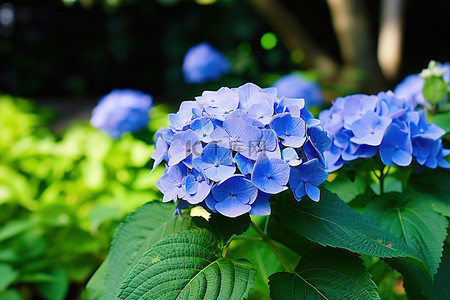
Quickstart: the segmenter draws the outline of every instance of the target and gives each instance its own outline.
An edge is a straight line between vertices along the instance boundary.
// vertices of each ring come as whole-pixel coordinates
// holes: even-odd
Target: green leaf
[[[396,260],[388,261],[389,264],[400,272],[401,272],[404,277],[404,286],[407,294],[410,299],[422,299],[435,300],[450,299],[450,288],[449,284],[450,272],[450,244],[446,244],[444,248],[441,264],[440,265],[438,271],[434,277],[434,282],[419,268],[407,262]]]
[[[375,223],[384,228],[402,240],[410,247],[417,250],[433,276],[436,273],[438,268],[445,238],[447,233],[448,222],[446,218],[428,207],[428,206],[421,198],[414,194],[407,195],[398,193],[388,193],[373,200],[367,207],[364,214],[375,221]]]
[[[302,237],[306,238],[321,245],[342,248],[358,253],[382,257],[400,257],[410,260],[424,268],[426,268],[420,260],[419,254],[409,247],[401,240],[357,212],[347,205],[334,194],[322,188],[320,201],[316,203],[306,198],[299,203],[292,199],[282,199],[287,201],[277,201],[273,203],[273,210],[269,224],[269,235],[274,239],[288,246],[291,240],[295,240]]]
[[[119,226],[114,237],[108,257],[104,263],[106,265],[105,270],[104,287],[97,286],[91,283],[87,286],[95,289],[91,292],[95,295],[95,290],[103,290],[104,292],[102,299],[116,299],[121,285],[125,278],[142,256],[146,252],[157,242],[165,236],[187,229],[189,222],[180,216],[173,217],[173,213],[175,206],[167,203],[165,204],[155,201],[146,204],[130,215]],[[97,278],[97,282],[101,284],[103,282]],[[89,289],[86,293],[90,294]]]
[[[6,288],[18,278],[19,273],[10,266],[11,265],[5,264],[0,264],[0,292],[2,292],[6,290]]]
[[[352,180],[345,171],[341,173],[337,173],[336,177],[333,181],[329,182],[328,181],[324,182],[323,186],[332,192],[337,194],[344,202],[348,203],[354,199],[359,195],[364,194],[367,184],[362,176],[357,176]]]
[[[220,242],[213,234],[205,230],[193,229],[165,237],[146,253],[131,271],[125,280],[119,295],[121,299],[240,299],[246,298],[252,286],[256,271],[247,260],[232,260],[225,257],[221,257]]]
[[[423,89],[423,94],[425,99],[430,102],[434,104],[436,104],[440,102],[446,97],[447,93],[447,88],[448,90],[447,84],[443,79],[442,77],[430,77],[425,79]]]
[[[446,112],[448,113],[439,114],[435,115],[432,119],[432,123],[433,123],[438,126],[445,130],[445,132],[450,132],[450,112]]]
[[[249,228],[250,224],[250,218],[249,214],[245,214],[234,218],[230,218],[217,213],[212,213],[209,222],[210,228],[213,234],[220,238],[224,243],[227,243],[231,237],[235,235],[239,235],[245,232]]]
[[[274,274],[269,277],[269,282],[271,289],[271,297],[273,300],[304,299],[380,299],[376,291],[376,285],[371,279],[371,275],[362,264],[362,260],[355,255],[341,249],[317,248],[303,256],[296,268],[294,273],[283,272]]]

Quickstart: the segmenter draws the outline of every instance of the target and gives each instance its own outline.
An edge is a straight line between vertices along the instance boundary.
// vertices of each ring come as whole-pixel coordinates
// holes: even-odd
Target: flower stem
[[[280,252],[273,242],[271,238],[262,231],[255,223],[251,222],[250,224],[253,229],[255,230],[258,235],[260,235],[263,240],[266,244],[272,251],[279,260],[287,272],[294,273],[294,271],[288,264],[285,259]]]
[[[380,189],[380,195],[383,195],[384,193],[384,182],[385,174],[383,173],[384,169],[384,165],[382,163],[380,166],[380,175],[379,179]]]

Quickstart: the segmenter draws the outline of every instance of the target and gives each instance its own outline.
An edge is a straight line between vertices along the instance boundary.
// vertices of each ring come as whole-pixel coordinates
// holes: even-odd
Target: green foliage
[[[8,265],[17,275],[11,280],[3,282],[7,289],[1,296],[6,293],[13,300],[19,287],[22,295],[39,295],[45,299],[65,299],[71,285],[77,290],[76,286],[83,285],[104,258],[109,247],[113,233],[117,225],[128,213],[159,194],[154,184],[161,174],[161,170],[157,170],[149,177],[148,161],[153,148],[146,143],[155,132],[148,131],[145,142],[129,134],[116,141],[84,122],[71,124],[58,135],[48,129],[47,124],[53,114],[38,108],[28,101],[0,94],[0,180],[0,265]],[[164,125],[162,114],[167,120],[167,108],[159,106],[152,112],[156,117],[153,127]]]
[[[372,280],[370,274],[363,265],[361,260],[355,255],[343,250],[332,249],[328,248],[316,248],[304,255],[295,269],[294,273],[283,272],[274,274],[269,277],[271,290],[271,296],[273,300],[298,299],[380,299],[375,289],[377,287]]]
[[[434,275],[438,269],[443,248],[444,240],[447,234],[448,221],[445,217],[429,208],[425,202],[416,194],[406,195],[398,193],[390,193],[381,196],[368,205],[364,214],[374,220],[380,227],[384,228],[399,238],[403,240],[406,244],[420,253],[421,260],[425,262],[431,274]]]
[[[199,229],[194,229],[165,237],[141,258],[137,265],[132,269],[121,288],[120,299],[135,299],[150,298],[154,299],[162,297],[169,299],[241,299],[246,298],[251,288],[256,271],[247,260],[232,260],[222,256],[219,246],[220,242],[214,235],[207,231]]]
[[[299,203],[295,201],[278,201],[274,203],[271,218],[276,220],[278,225],[282,227],[281,231],[271,233],[271,227],[269,222],[269,232],[274,239],[282,243],[290,239],[295,239],[298,237],[304,237],[323,246],[328,246],[346,249],[358,253],[390,258],[391,257],[401,257],[421,265],[420,257],[417,252],[408,246],[401,240],[385,230],[379,227],[369,220],[348,206],[334,194],[326,190],[322,189],[321,194],[321,200],[317,203],[313,202],[308,199],[304,199]]]

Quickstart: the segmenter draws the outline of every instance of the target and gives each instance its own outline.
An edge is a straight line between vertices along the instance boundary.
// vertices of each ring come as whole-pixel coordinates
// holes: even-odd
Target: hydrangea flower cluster
[[[203,42],[189,49],[185,55],[182,67],[182,69],[184,76],[185,82],[190,83],[203,83],[209,81],[217,81],[225,74],[230,73],[231,65],[225,56],[207,43]]]
[[[279,97],[280,96],[295,98],[301,97],[308,100],[306,104],[308,106],[320,106],[324,104],[324,99],[319,86],[316,82],[308,80],[304,78],[299,74],[289,74],[282,77],[273,84],[273,87],[277,88]]]
[[[424,79],[418,74],[411,74],[404,78],[405,79],[394,88],[394,92],[398,97],[405,98],[410,106],[415,107],[419,105],[428,108],[432,105],[427,101],[425,99],[422,92],[424,84]],[[441,69],[445,70],[443,77],[446,82],[450,84],[450,63],[448,62],[441,65],[440,66]]]
[[[158,131],[155,136],[154,168],[164,160],[166,164],[165,174],[160,178],[156,185],[164,195],[163,202],[180,200],[178,205],[179,209],[192,205],[201,205],[211,211],[230,217],[234,217],[247,213],[255,215],[270,215],[270,206],[268,200],[272,194],[277,194],[287,189],[288,183],[297,201],[307,194],[313,201],[318,201],[320,196],[318,186],[329,176],[323,169],[325,164],[323,153],[329,146],[331,141],[317,120],[306,110],[304,99],[277,97],[277,90],[273,88],[262,89],[250,82],[240,87],[231,89],[224,87],[216,91],[206,91],[194,101],[183,101],[177,114],[169,114],[170,127]]]
[[[153,100],[151,96],[140,91],[129,89],[124,89],[122,90],[116,89],[100,99],[97,105],[93,110],[90,122],[91,122],[92,126],[108,133],[112,138],[116,139],[120,138],[123,133],[128,132],[136,132],[146,127],[149,122],[149,111],[152,105]]]
[[[323,126],[329,133],[332,143],[330,149],[325,151],[326,171],[332,172],[342,167],[345,161],[349,161],[359,158],[371,158],[379,152],[382,162],[386,165],[392,165],[405,166],[409,165],[414,157],[419,164],[432,168],[441,167],[450,169],[450,164],[443,158],[450,154],[450,150],[443,148],[441,138],[446,132],[436,125],[428,123],[426,113],[424,109],[417,110],[407,99],[398,97],[392,91],[382,92],[377,95],[366,95],[358,94],[336,99],[331,108],[320,113],[319,117]]]

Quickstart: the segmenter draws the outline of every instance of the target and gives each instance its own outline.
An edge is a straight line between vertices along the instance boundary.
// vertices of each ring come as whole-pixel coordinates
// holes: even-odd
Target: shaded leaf
[[[431,281],[430,277],[419,268],[405,261],[391,260],[388,261],[389,264],[400,272],[401,272],[405,279],[404,286],[407,294],[410,299],[424,299],[433,300],[450,299],[450,287],[449,283],[450,273],[450,245],[446,244],[444,248],[442,259],[438,270],[434,278],[434,282]]]
[[[269,282],[271,289],[271,298],[275,300],[302,299],[380,299],[376,291],[376,285],[371,279],[371,275],[362,264],[362,260],[355,255],[341,249],[317,248],[303,256],[296,268],[294,273],[283,272],[274,274],[269,277]]]
[[[217,237],[221,238],[224,243],[227,243],[231,237],[235,235],[239,235],[245,232],[249,228],[250,224],[250,218],[249,214],[245,214],[234,218],[230,218],[217,213],[212,213],[209,221],[210,229]]]

